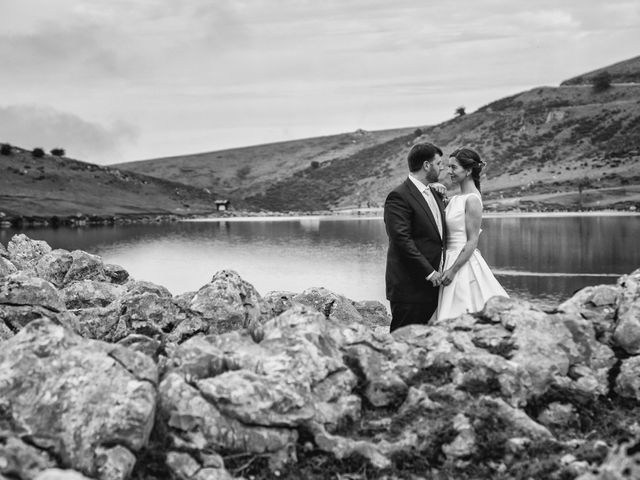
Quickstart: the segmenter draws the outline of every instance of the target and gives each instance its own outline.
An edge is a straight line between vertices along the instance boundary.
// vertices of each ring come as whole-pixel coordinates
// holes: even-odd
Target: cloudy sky
[[[432,124],[451,118],[456,107],[464,104],[469,112],[495,99],[541,85],[557,85],[564,79],[640,54],[640,3],[636,0],[395,0],[56,0],[0,0],[0,141],[28,148],[64,147],[70,157],[103,164],[206,151],[364,129],[371,130]]]

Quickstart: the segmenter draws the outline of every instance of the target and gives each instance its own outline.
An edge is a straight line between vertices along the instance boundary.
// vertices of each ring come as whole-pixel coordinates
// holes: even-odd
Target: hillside
[[[376,132],[361,132],[188,156],[143,161],[118,165],[123,168],[204,187],[216,188],[237,199],[244,199],[257,210],[318,210],[355,207],[380,207],[388,191],[406,176],[406,155],[413,142],[427,140],[442,146],[445,154],[462,145],[477,149],[489,165],[482,180],[487,207],[493,209],[560,210],[640,207],[640,84],[626,82],[640,77],[640,56],[581,76],[585,80],[605,69],[612,73],[615,83],[605,91],[597,92],[588,84],[577,84],[574,78],[557,87],[539,87],[496,101],[473,112],[433,126]]]
[[[100,166],[63,157],[47,155],[41,158],[34,158],[30,152],[14,146],[11,155],[0,155],[0,210],[6,217],[21,216],[33,216],[44,217],[77,215],[99,215],[176,214],[206,213],[213,210],[214,195],[206,192],[202,189],[130,172],[124,172],[115,168]]]
[[[311,167],[312,162],[324,163],[339,159],[347,158],[369,147],[384,143],[399,136],[413,132],[416,128],[406,128],[372,132],[358,131],[350,133],[296,140],[189,155],[144,160],[112,165],[115,167],[210,189],[235,199],[246,196],[247,192],[264,193],[269,185],[282,181],[299,172]]]
[[[631,59],[613,64],[569,79],[562,82],[560,86],[572,85],[590,84],[592,79],[599,74],[607,71],[611,77],[611,83],[640,83],[640,56]]]

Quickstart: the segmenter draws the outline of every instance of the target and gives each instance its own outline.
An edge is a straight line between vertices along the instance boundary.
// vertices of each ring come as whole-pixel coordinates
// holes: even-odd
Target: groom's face
[[[425,174],[426,180],[430,183],[438,182],[440,174],[443,169],[442,161],[440,156],[436,154],[431,162],[426,162],[424,167],[426,171]]]

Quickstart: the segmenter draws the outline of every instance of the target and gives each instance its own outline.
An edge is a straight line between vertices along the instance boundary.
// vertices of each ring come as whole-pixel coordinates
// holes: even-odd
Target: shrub
[[[319,162],[314,160],[315,161],[311,161],[310,165],[312,169],[316,169],[320,167],[320,163]]]
[[[419,137],[423,135],[424,132],[423,131],[421,128],[416,128],[414,131],[414,133],[415,137]]]
[[[236,175],[238,179],[244,179],[247,177],[251,170],[251,166],[250,165],[246,165],[242,167],[241,167],[236,171]]]
[[[464,116],[466,114],[466,110],[464,106],[459,106],[455,111],[455,115],[458,117]]]
[[[599,93],[605,91],[611,87],[611,76],[608,71],[604,71],[592,77],[592,84],[594,92]]]
[[[12,148],[11,145],[7,143],[4,143],[0,145],[0,154],[8,156],[9,154],[10,156],[12,152]]]
[[[32,152],[32,156],[36,158],[40,158],[44,157],[45,153],[43,149],[39,147],[35,147]]]
[[[50,151],[50,152],[52,155],[60,157],[65,156],[66,151],[62,148],[55,148]]]

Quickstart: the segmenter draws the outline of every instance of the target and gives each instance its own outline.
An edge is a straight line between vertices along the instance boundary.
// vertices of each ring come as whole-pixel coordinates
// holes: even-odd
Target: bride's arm
[[[482,216],[482,205],[480,199],[475,195],[470,195],[466,198],[465,209],[465,224],[467,241],[452,266],[444,272],[441,278],[441,283],[445,285],[449,285],[458,271],[469,259],[476,248],[478,242],[480,231]]]

